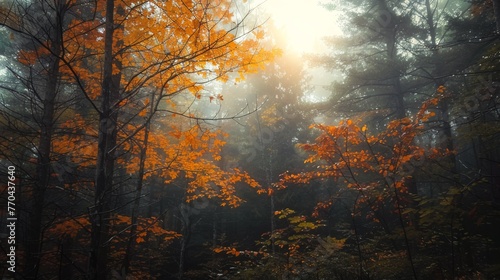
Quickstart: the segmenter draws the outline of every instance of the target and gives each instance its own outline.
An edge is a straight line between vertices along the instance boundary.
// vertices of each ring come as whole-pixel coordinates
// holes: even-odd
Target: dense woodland
[[[0,5],[0,249],[1,275],[6,279],[500,279],[500,121],[500,0],[433,0],[403,1],[383,0],[321,1],[325,9],[340,11],[342,35],[324,38],[329,52],[298,55],[287,51],[281,32],[253,0],[1,0]],[[332,75],[329,99],[315,99],[309,68],[320,67]],[[15,274],[10,269],[9,217],[15,208]]]

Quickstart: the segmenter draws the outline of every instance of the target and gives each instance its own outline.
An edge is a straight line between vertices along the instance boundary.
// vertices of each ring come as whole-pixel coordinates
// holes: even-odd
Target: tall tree
[[[90,21],[91,28],[80,32],[84,41],[76,37],[70,38],[67,51],[74,55],[89,57],[88,52],[92,53],[89,59],[81,59],[74,63],[68,62],[68,70],[81,85],[84,92],[91,100],[99,113],[98,146],[95,186],[95,206],[93,210],[92,251],[90,264],[93,277],[106,277],[107,267],[107,250],[109,238],[108,220],[111,210],[112,200],[115,153],[121,144],[147,126],[148,119],[127,137],[117,142],[117,135],[120,125],[127,125],[133,118],[119,117],[119,112],[125,112],[128,105],[145,98],[141,93],[141,88],[151,87],[159,89],[153,105],[154,113],[160,108],[172,114],[185,115],[192,118],[196,117],[183,112],[175,112],[175,96],[190,90],[194,101],[202,98],[203,84],[211,80],[227,81],[229,72],[238,71],[241,77],[245,72],[254,71],[259,68],[259,64],[271,58],[274,53],[260,50],[256,40],[262,36],[255,26],[247,30],[243,22],[237,22],[240,15],[234,15],[232,5],[223,1],[216,2],[194,1],[179,3],[155,1],[140,4],[110,1],[106,1],[104,8],[99,1],[93,9],[98,13],[106,11]],[[167,26],[168,32],[155,32],[151,30],[143,37],[144,30],[149,30],[153,26]],[[95,38],[101,38],[100,19],[105,19],[104,38],[96,43]],[[100,76],[102,72],[101,87],[86,77]],[[84,23],[74,21],[75,26],[87,27]],[[98,67],[99,59],[103,59],[102,69]],[[85,67],[90,63],[98,68]],[[238,23],[234,26],[229,25],[233,20]],[[98,88],[102,88],[102,93],[96,94]],[[99,47],[103,50],[104,56],[98,51]],[[212,65],[218,65],[215,71]],[[149,119],[155,115],[150,113]],[[159,104],[166,101],[166,105]]]
[[[109,248],[107,244],[109,237],[109,222],[111,214],[112,196],[115,156],[115,148],[117,140],[118,107],[115,107],[120,100],[120,83],[122,71],[122,62],[119,58],[120,54],[115,52],[117,47],[119,49],[123,47],[123,42],[121,38],[117,38],[118,43],[114,47],[115,13],[123,16],[125,12],[123,8],[119,6],[115,12],[114,0],[107,0],[105,7],[104,54],[104,59],[102,71],[103,79],[102,78],[101,107],[99,112],[98,141],[98,150],[96,167],[95,190],[95,207],[92,211],[91,215],[92,225],[91,248],[90,263],[90,274],[93,279],[107,279],[108,252]],[[116,72],[113,71],[115,67]]]
[[[19,73],[17,77],[22,77],[29,92],[31,108],[39,108],[32,111],[34,121],[37,125],[38,142],[35,147],[36,167],[33,190],[33,202],[31,207],[30,216],[26,240],[27,255],[25,271],[27,279],[36,279],[38,271],[42,244],[41,238],[42,230],[42,221],[46,191],[49,185],[52,171],[51,164],[51,148],[55,128],[57,99],[61,87],[60,80],[60,58],[63,52],[63,34],[67,27],[66,13],[71,5],[65,1],[41,1],[33,3],[27,2],[13,1],[9,3],[3,3],[1,16],[3,25],[10,29],[18,40],[24,41],[24,46],[17,54],[20,61],[30,68],[26,75]],[[33,60],[24,58],[29,57],[34,53]],[[44,78],[39,79],[38,75]]]
[[[312,56],[312,60],[315,64],[323,66],[329,69],[339,69],[342,73],[343,79],[332,84],[332,106],[336,112],[347,117],[357,116],[362,117],[371,114],[374,121],[383,124],[389,119],[396,119],[405,117],[411,107],[409,100],[410,92],[408,86],[407,75],[411,59],[405,52],[400,42],[408,39],[416,32],[404,3],[381,0],[368,0],[334,4],[336,8],[345,11],[346,31],[345,36],[333,37],[327,40],[334,50],[332,55],[322,55]]]

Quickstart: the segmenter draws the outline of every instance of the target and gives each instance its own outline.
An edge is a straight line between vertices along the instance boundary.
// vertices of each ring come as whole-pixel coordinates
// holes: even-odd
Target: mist
[[[461,279],[495,279],[499,277],[500,158],[499,65],[499,1],[396,1],[384,0],[326,1],[270,0],[164,1],[8,0],[0,2],[0,259],[3,279]]]

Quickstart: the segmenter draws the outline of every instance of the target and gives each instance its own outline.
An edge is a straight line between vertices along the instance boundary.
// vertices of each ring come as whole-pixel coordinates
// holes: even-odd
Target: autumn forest
[[[299,40],[273,17],[274,11],[264,8],[267,1],[243,0],[0,0],[0,274],[3,279],[339,279],[500,279],[500,0],[354,0],[290,1],[303,7],[315,5],[337,22],[311,28],[311,32],[338,30],[311,44],[317,49],[298,51]],[[306,27],[309,17],[293,18]],[[287,4],[278,7],[286,19]]]

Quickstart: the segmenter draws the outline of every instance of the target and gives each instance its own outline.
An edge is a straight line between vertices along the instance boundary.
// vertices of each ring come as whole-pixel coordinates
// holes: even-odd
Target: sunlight
[[[324,7],[320,6],[318,1],[292,0],[267,0],[264,4],[272,19],[280,30],[283,30],[287,43],[286,49],[300,54],[313,52],[317,53],[326,50],[322,40],[323,37],[331,35],[340,34],[341,32],[337,22],[337,17],[334,12],[328,11]]]

